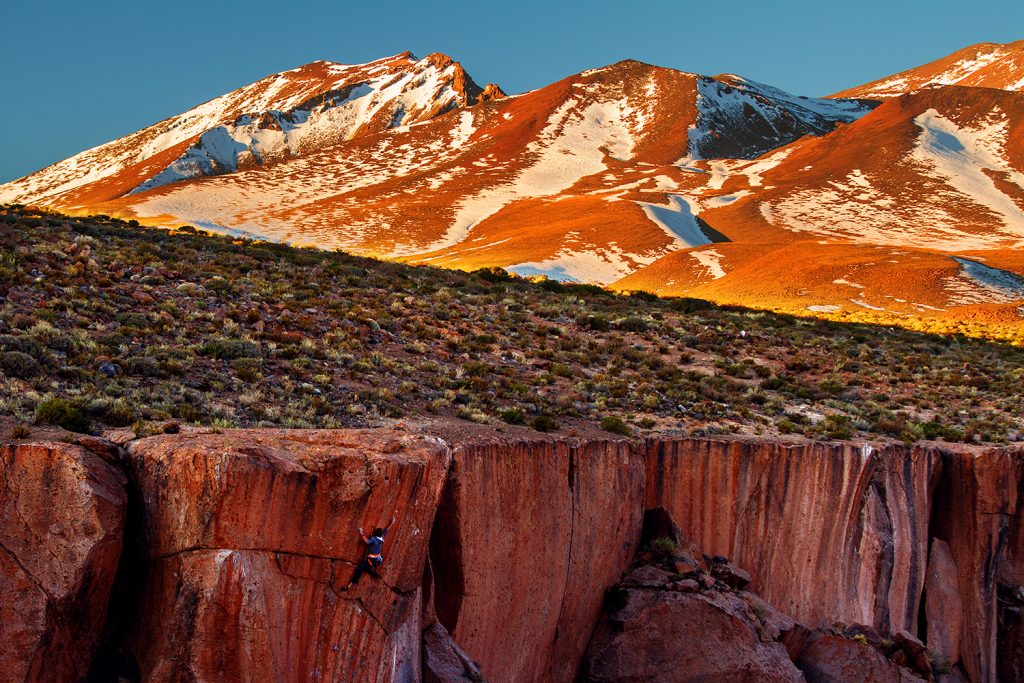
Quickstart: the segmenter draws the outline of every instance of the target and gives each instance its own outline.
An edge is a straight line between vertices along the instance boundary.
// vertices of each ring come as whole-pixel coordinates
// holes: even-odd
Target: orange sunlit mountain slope
[[[170,226],[186,223],[244,235],[458,268],[501,266],[513,272],[824,315],[863,315],[1020,323],[1024,286],[1019,248],[1024,242],[1024,65],[1021,44],[977,46],[886,81],[841,93],[863,98],[803,98],[733,75],[708,77],[627,61],[578,74],[538,90],[507,97],[496,85],[480,89],[457,63],[441,54],[418,60],[409,53],[357,66],[320,62],[277,74],[148,128],[0,187],[0,201],[40,204],[75,212],[104,213]]]

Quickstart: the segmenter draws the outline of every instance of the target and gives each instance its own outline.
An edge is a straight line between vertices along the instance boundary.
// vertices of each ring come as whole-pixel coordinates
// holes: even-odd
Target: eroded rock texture
[[[915,630],[928,546],[929,499],[941,463],[937,455],[917,452],[908,457],[901,449],[871,450],[848,444],[786,444],[736,440],[672,440],[652,443],[648,461],[647,507],[666,507],[681,526],[683,534],[709,554],[729,556],[753,575],[752,589],[793,617],[815,626],[837,620],[874,625],[889,631]]]
[[[491,681],[571,681],[599,615],[604,591],[617,582],[630,562],[640,537],[643,510],[644,470],[638,452],[626,441],[573,442],[536,440],[459,446],[455,451],[448,494],[435,527],[431,558],[437,590],[435,598],[438,617]]]
[[[1007,538],[1021,546],[1017,499],[1024,456],[1018,448],[984,449],[951,445],[873,448],[852,444],[788,444],[743,440],[679,440],[649,442],[647,469],[647,506],[667,508],[679,523],[684,534],[710,553],[731,556],[755,577],[751,587],[777,607],[814,627],[838,621],[871,625],[887,633],[934,634],[933,647],[952,648],[949,639],[955,636],[955,624],[919,624],[932,535],[947,545],[949,554],[937,559],[936,571],[948,579],[955,574],[957,585],[947,592],[959,595],[963,624],[958,647],[961,665],[972,681],[996,681],[997,618],[996,609],[997,576],[1006,581],[1018,580],[1023,572],[1019,553],[1006,553]],[[954,622],[962,617],[954,612],[949,615]]]
[[[87,672],[106,617],[107,607],[121,552],[126,498],[123,474],[92,452],[74,444],[50,442],[0,445],[0,640],[0,678],[11,681],[77,681]]]
[[[584,679],[598,683],[633,681],[662,681],[666,683],[719,680],[752,683],[768,682],[775,683],[803,681],[803,677],[791,661],[784,645],[759,633],[763,627],[747,603],[737,596],[729,593],[700,594],[675,592],[654,588],[628,588],[617,598],[621,603],[598,628],[591,645]]]
[[[238,430],[227,433],[154,437],[129,444],[130,470],[144,502],[149,565],[130,645],[147,680],[386,681],[419,680],[421,583],[430,531],[448,469],[450,450],[432,438],[363,431]],[[398,520],[386,539],[381,577],[364,576],[357,586],[347,587],[355,565],[365,552],[355,529],[385,525],[393,514]]]
[[[98,639],[105,640],[94,670],[137,671],[144,680],[407,681],[485,677],[494,683],[573,680],[600,616],[604,592],[621,580],[641,541],[644,516],[669,520],[646,536],[675,536],[731,561],[693,556],[667,567],[676,591],[664,606],[638,594],[616,624],[659,624],[678,635],[676,658],[695,647],[696,631],[679,631],[681,614],[698,615],[709,630],[730,622],[705,664],[730,668],[729,650],[750,646],[756,663],[767,641],[752,644],[727,606],[699,592],[751,590],[767,600],[756,612],[793,615],[770,640],[809,667],[861,667],[858,647],[826,639],[808,649],[813,629],[838,622],[867,625],[892,638],[901,633],[948,658],[954,676],[978,683],[1017,678],[1024,667],[1024,532],[1019,505],[1024,457],[1020,449],[941,446],[866,448],[858,444],[795,444],[737,439],[599,440],[483,437],[454,447],[428,436],[383,430],[345,431],[233,430],[218,434],[191,432],[123,442],[124,451],[100,439],[1,446],[4,481],[0,530],[0,634],[7,643],[0,664],[12,680],[77,680],[87,669]],[[364,551],[355,529],[385,524],[394,514],[398,520],[387,540],[382,575],[347,585]],[[605,662],[624,673],[668,657],[656,636],[643,633],[643,647],[624,647],[612,637]],[[779,674],[766,664],[763,676]]]

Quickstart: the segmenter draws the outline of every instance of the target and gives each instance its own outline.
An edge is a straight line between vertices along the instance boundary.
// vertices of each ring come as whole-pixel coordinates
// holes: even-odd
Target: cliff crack
[[[556,623],[555,638],[556,642],[559,636],[557,624],[561,624],[564,614],[566,601],[573,563],[573,552],[577,505],[576,464],[577,446],[571,446],[569,450],[568,475],[568,484],[570,500],[569,534],[567,546],[566,568],[562,588],[562,595],[559,604],[559,615]]]
[[[357,563],[340,557],[302,553],[277,549],[253,547],[226,547],[204,546],[193,546],[168,553],[152,557],[152,561],[165,560],[176,556],[194,552],[209,551],[248,552],[267,553],[335,562],[341,562],[355,567]]]

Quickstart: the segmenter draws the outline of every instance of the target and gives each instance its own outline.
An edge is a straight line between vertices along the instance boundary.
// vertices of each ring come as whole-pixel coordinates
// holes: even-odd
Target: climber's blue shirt
[[[380,536],[371,536],[367,542],[368,548],[368,554],[376,555],[381,553],[384,540],[383,536],[387,533],[385,529]]]

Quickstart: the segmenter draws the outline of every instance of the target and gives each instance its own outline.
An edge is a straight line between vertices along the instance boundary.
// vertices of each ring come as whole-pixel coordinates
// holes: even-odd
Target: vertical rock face
[[[1021,451],[1009,449],[985,449],[951,454],[947,457],[941,484],[935,494],[934,534],[947,542],[956,566],[963,606],[963,628],[960,650],[963,666],[971,681],[995,681],[997,669],[997,577],[1019,577],[1024,570],[1019,558],[1006,552],[1007,540],[1012,527],[1019,525],[1018,496],[1024,462]]]
[[[564,441],[497,442],[456,448],[448,493],[435,528],[431,549],[437,616],[467,653],[479,662],[488,681],[572,681],[600,611],[604,591],[618,581],[633,556],[640,534],[643,510],[644,473],[641,455],[626,441],[601,441],[577,444]]]
[[[672,440],[651,443],[648,455],[647,507],[665,507],[680,524],[684,535],[708,553],[728,556],[753,574],[752,588],[780,609],[813,626],[838,621],[868,624],[889,631],[916,631],[919,601],[924,581],[928,544],[929,500],[941,463],[938,453],[890,448],[878,450],[847,444],[812,444],[790,445],[758,441]]]
[[[960,645],[963,628],[963,604],[959,587],[960,578],[957,573],[957,566],[947,543],[935,537],[932,541],[928,565],[925,589],[925,608],[927,623],[927,642],[933,651],[945,657],[951,662],[957,662],[960,658]]]
[[[112,466],[82,447],[61,443],[0,444],[0,470],[4,479],[0,494],[0,643],[0,670],[5,681],[78,681],[87,671],[104,621],[121,551],[126,499],[123,476]]]
[[[948,648],[956,630],[952,624],[918,624],[924,592],[930,536],[948,546],[948,556],[935,557],[934,570],[947,580],[955,575],[963,619],[958,648],[962,666],[972,681],[996,681],[997,644],[996,581],[1017,582],[1024,573],[1018,494],[1022,483],[1023,451],[1010,448],[933,447],[868,449],[851,444],[784,444],[756,441],[683,439],[649,442],[647,468],[647,507],[666,507],[678,521],[684,534],[710,553],[730,556],[754,575],[752,589],[795,618],[816,626],[834,621],[868,624],[887,632],[932,633],[937,642],[928,642],[930,648]]]
[[[438,440],[382,432],[258,430],[225,433],[155,437],[129,445],[131,473],[143,500],[149,554],[147,571],[131,647],[147,680],[389,681],[418,680],[420,661],[420,588],[430,531],[447,472],[451,452]],[[366,552],[355,530],[386,525],[393,514],[398,520],[386,539],[381,577],[364,576],[357,586],[348,586],[354,567]]]
[[[746,586],[808,626],[859,623],[943,654],[954,666],[953,675],[978,683],[1017,678],[1024,667],[1024,532],[1019,502],[1024,482],[1024,451],[1013,448],[927,447],[870,449],[843,443],[797,445],[738,439],[593,440],[489,437],[454,447],[433,438],[383,430],[231,430],[221,434],[183,433],[127,442],[123,453],[104,440],[0,445],[0,638],[0,671],[13,680],[77,680],[86,672],[101,633],[117,635],[104,644],[119,664],[136,666],[145,680],[402,681],[434,680],[561,681],[574,679],[586,648],[606,654],[588,660],[592,676],[612,679],[697,646],[695,623],[717,628],[718,647],[691,663],[720,671],[739,661],[763,663],[762,677],[789,676],[776,636],[751,640],[739,611],[686,591]],[[660,515],[703,551],[735,561],[691,559],[713,575],[708,585],[672,579],[673,597],[651,601],[642,584],[616,610],[613,627],[637,626],[631,641],[601,628],[590,642],[606,590],[620,581],[640,545],[645,509],[652,522],[647,537],[666,535],[654,523]],[[840,677],[872,663],[848,639],[807,641],[810,631],[801,628],[803,640],[783,643],[806,671]],[[393,514],[398,520],[386,539],[381,575],[348,585],[365,549],[355,530],[386,524]],[[138,563],[119,562],[128,499],[132,502],[126,539],[144,552]],[[653,623],[661,634],[688,633],[685,643],[641,631]],[[685,574],[689,565],[682,561],[662,572]],[[110,614],[105,613],[112,593],[122,596]],[[118,574],[135,579],[111,589]]]

